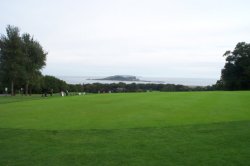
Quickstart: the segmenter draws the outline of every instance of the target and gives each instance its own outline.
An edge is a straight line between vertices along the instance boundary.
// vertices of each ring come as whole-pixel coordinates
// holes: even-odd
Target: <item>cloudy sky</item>
[[[225,60],[222,56],[226,50],[232,50],[239,41],[250,42],[250,0],[63,0],[28,0],[0,0],[0,33],[5,35],[5,29],[8,24],[18,26],[22,32],[27,32],[33,35],[41,44],[48,53],[47,60],[47,65],[43,70],[44,74],[59,76],[104,76],[118,74],[157,77],[214,78],[219,78],[221,69],[224,67]]]

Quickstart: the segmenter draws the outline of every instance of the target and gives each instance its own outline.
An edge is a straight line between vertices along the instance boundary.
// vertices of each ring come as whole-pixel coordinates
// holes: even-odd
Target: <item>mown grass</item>
[[[122,94],[108,94],[84,96],[63,97],[51,98],[40,98],[40,100],[33,100],[29,101],[8,103],[0,105],[1,109],[0,114],[0,127],[5,128],[36,129],[54,130],[75,129],[108,129],[127,128],[150,127],[155,127],[192,124],[198,124],[233,121],[250,120],[250,92],[187,92],[185,93],[144,93]]]
[[[142,93],[120,94],[109,94],[55,98],[50,98],[35,100],[28,100],[20,102],[0,102],[0,164],[5,165],[249,165],[250,147],[250,92],[186,92],[184,93]]]
[[[6,96],[2,95],[1,97],[0,95],[0,104],[3,104],[16,102],[20,102],[32,100],[41,99],[41,95],[24,96],[20,95],[12,96]]]

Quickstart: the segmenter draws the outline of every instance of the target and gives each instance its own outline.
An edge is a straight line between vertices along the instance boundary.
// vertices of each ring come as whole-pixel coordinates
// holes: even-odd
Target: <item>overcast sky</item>
[[[224,67],[225,60],[222,56],[226,50],[232,50],[238,42],[242,41],[249,42],[250,38],[250,0],[244,0],[127,0],[36,0],[0,0],[0,33],[5,35],[5,29],[8,24],[18,26],[22,33],[27,32],[33,35],[41,44],[48,53],[46,66],[43,70],[43,74],[59,76],[105,76],[119,74],[142,76],[165,77],[208,78],[219,78],[221,69]]]

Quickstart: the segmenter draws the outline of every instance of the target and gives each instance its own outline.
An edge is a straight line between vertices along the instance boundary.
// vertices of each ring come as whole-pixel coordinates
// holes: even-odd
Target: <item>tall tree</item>
[[[39,79],[41,74],[40,71],[46,64],[45,62],[47,53],[45,52],[39,42],[34,40],[28,33],[22,35],[23,47],[23,51],[25,55],[26,63],[26,70],[25,87],[25,91],[26,95],[28,94],[29,90],[29,86],[36,83],[38,79]],[[31,93],[31,89],[30,87],[30,91]]]
[[[43,49],[39,42],[35,40],[28,33],[24,34],[20,38],[20,32],[18,27],[8,25],[6,29],[7,36],[3,35],[0,38],[0,74],[2,82],[6,82],[11,84],[11,94],[14,95],[14,85],[18,83],[19,87],[25,84],[26,94],[28,94],[29,85],[33,85],[39,83],[38,79],[42,76],[40,71],[45,65],[46,57],[47,53]]]
[[[229,90],[245,90],[250,89],[250,44],[243,42],[241,42],[236,45],[234,51],[228,51],[223,55],[226,56],[226,63],[222,72],[221,79],[223,83],[225,88]]]
[[[11,95],[15,95],[14,89],[15,83],[21,77],[25,75],[25,57],[22,51],[22,43],[20,35],[20,32],[18,27],[8,25],[6,29],[6,34],[8,35],[2,35],[0,38],[0,68],[1,76],[3,80],[10,83],[11,91]]]

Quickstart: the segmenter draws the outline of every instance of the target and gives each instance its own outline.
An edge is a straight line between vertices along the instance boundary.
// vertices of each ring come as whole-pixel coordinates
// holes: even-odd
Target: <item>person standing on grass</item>
[[[42,97],[47,97],[47,90],[48,89],[44,88],[42,90]]]
[[[5,93],[7,97],[8,92],[8,88],[6,86],[5,89]]]
[[[53,96],[53,89],[50,89],[50,96]]]
[[[64,91],[61,91],[61,96],[64,97]]]
[[[23,88],[20,89],[20,93],[23,97],[24,91],[23,93]]]

